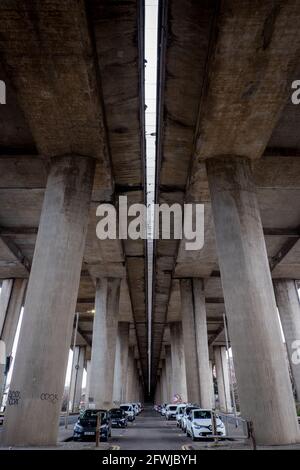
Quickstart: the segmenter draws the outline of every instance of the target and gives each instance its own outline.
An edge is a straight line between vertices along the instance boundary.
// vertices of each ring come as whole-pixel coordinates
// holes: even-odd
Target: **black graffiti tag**
[[[49,393],[43,393],[40,395],[40,399],[43,401],[47,401],[53,404],[54,404],[58,401],[58,397],[57,394]]]
[[[18,391],[10,390],[8,394],[8,404],[11,405],[18,405],[21,398],[21,396],[20,391]]]

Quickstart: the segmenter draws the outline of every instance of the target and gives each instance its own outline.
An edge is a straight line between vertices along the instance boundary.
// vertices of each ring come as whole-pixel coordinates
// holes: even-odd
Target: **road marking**
[[[120,450],[120,446],[116,445],[112,445],[114,446],[111,446],[110,450]]]
[[[192,450],[192,447],[190,445],[186,444],[187,445],[184,445],[180,448],[183,450]]]

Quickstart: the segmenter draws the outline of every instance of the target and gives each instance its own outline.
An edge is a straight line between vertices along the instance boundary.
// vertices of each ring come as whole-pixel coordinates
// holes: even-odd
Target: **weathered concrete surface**
[[[119,307],[120,279],[104,278],[97,280],[96,287],[95,310],[93,329],[93,342],[91,362],[91,374],[89,394],[89,403],[95,404],[96,408],[110,409],[113,404],[113,388],[117,335]]]
[[[229,414],[232,410],[231,397],[230,390],[229,373],[228,360],[226,355],[226,351],[225,347],[221,346],[214,346],[214,354],[216,369],[216,374],[218,390],[219,406],[220,410]]]
[[[199,373],[200,403],[201,407],[210,409],[212,406],[211,381],[212,380],[211,371],[209,365],[208,336],[207,338],[207,326],[204,289],[204,283],[202,279],[193,279],[192,284],[193,289],[194,309],[195,333],[196,338],[197,364]]]
[[[282,327],[286,343],[290,365],[292,372],[298,403],[300,400],[300,373],[299,354],[296,352],[300,345],[300,311],[299,296],[295,282],[292,280],[277,279],[273,281],[276,300],[280,317]]]
[[[69,395],[70,403],[70,411],[74,412],[78,412],[80,404],[82,392],[82,386],[83,374],[85,359],[85,349],[87,348],[80,346],[75,347],[75,352],[73,352],[74,356],[72,373],[71,374],[70,391]]]
[[[200,403],[200,390],[199,379],[198,358],[196,340],[196,333],[194,313],[193,292],[191,279],[181,279],[180,282],[181,300],[182,322],[182,330],[186,375],[187,397],[188,402],[195,403]]]
[[[183,402],[187,400],[187,392],[186,373],[184,353],[183,343],[183,339],[182,326],[181,322],[175,322],[170,324],[171,349],[172,363],[172,380],[171,399],[172,401],[176,394],[180,396]]]
[[[126,400],[126,385],[127,377],[128,361],[129,339],[129,322],[118,322],[117,343],[116,347],[115,368],[114,377],[113,400],[114,404],[118,405]]]
[[[297,442],[300,437],[291,386],[276,310],[276,305],[255,189],[248,159],[233,157],[210,159],[206,162],[211,194],[222,283],[237,379],[239,396],[242,415],[253,422],[257,441],[261,444],[280,444]]]
[[[94,159],[72,155],[53,159],[48,179],[33,262],[27,291],[17,356],[10,388],[19,398],[7,406],[3,436],[3,442],[10,445],[39,445],[56,443],[58,423],[64,384],[74,314],[87,226],[87,222],[94,172]],[[30,419],[31,425],[27,427]]]

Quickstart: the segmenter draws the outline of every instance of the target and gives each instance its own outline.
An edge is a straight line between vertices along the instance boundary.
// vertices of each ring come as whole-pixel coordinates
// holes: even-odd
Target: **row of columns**
[[[294,281],[276,280],[273,287],[256,193],[249,160],[243,157],[228,156],[208,159],[206,165],[210,191],[222,285],[236,375],[242,417],[252,421],[257,441],[262,444],[282,444],[300,442],[300,436],[293,394],[277,311],[274,289],[285,336],[288,355],[298,398],[300,390],[299,365],[300,316],[299,299]],[[198,402],[203,408],[205,403],[209,404],[212,396],[211,373],[208,357],[205,304],[201,280],[183,279],[180,283],[182,308],[182,324],[170,324],[173,375],[172,386],[185,400]],[[214,350],[220,407],[230,410],[231,406],[227,359],[225,348]],[[156,396],[163,398],[164,374],[160,374]],[[183,327],[183,353],[179,338]]]
[[[6,408],[4,428],[1,436],[3,445],[56,445],[58,426],[64,389],[66,371],[84,251],[95,166],[95,159],[78,155],[66,155],[52,158],[45,193],[31,271],[27,289],[23,318],[14,368],[10,385],[10,393]],[[107,407],[112,406],[118,322],[118,306],[120,279],[97,280],[92,357],[88,369],[88,402],[93,401],[96,406]],[[134,364],[132,394],[137,398],[141,393],[141,377],[136,373]],[[78,401],[78,387],[71,383],[71,392],[75,406]],[[81,381],[79,369],[77,369],[77,384]],[[118,392],[119,398],[124,396],[124,391]],[[78,350],[80,366],[82,360]]]

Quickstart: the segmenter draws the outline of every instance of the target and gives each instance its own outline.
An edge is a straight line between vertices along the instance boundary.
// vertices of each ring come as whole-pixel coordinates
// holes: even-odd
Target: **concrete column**
[[[210,359],[209,362],[210,373],[211,391],[211,397],[212,408],[214,409],[216,405],[215,402],[215,393],[214,388],[213,371],[213,363]]]
[[[70,410],[73,412],[77,412],[79,409],[81,399],[82,391],[82,386],[83,374],[85,359],[85,347],[77,346],[75,349],[74,355],[73,368],[71,376],[70,391],[70,399],[71,405]]]
[[[256,439],[259,444],[282,444],[293,443],[299,440],[299,430],[292,391],[276,309],[275,299],[256,194],[255,186],[252,180],[250,162],[244,157],[229,157],[208,159],[206,164],[211,197],[220,269],[230,336],[233,353],[242,415],[253,422]]]
[[[161,389],[160,376],[157,377],[156,389],[155,396],[155,400],[156,404],[162,404]]]
[[[214,346],[214,352],[216,368],[216,373],[218,388],[219,406],[221,411],[228,413],[232,411],[231,399],[230,390],[229,373],[228,362],[226,352],[226,347]]]
[[[167,390],[167,401],[170,402],[171,402],[172,398],[171,394],[172,386],[172,366],[171,351],[171,347],[170,345],[166,345],[165,348],[165,358],[166,370]]]
[[[95,313],[93,325],[93,334],[91,364],[91,374],[89,396],[89,403],[93,403],[96,408],[110,409],[113,405],[113,390],[117,334],[119,310],[120,279],[114,278],[105,278],[96,280]]]
[[[183,339],[186,375],[187,397],[188,401],[192,403],[200,403],[200,391],[197,354],[195,328],[194,309],[192,283],[192,279],[181,279],[180,282],[181,302],[182,322]]]
[[[129,337],[129,322],[119,322],[118,326],[118,330],[116,350],[115,366],[114,381],[113,402],[118,405],[126,400],[126,385],[127,377],[128,359]]]
[[[165,360],[162,360],[162,372],[161,376],[162,390],[162,396],[163,402],[165,402],[169,403],[167,387],[167,382],[166,369],[166,365]]]
[[[187,401],[187,393],[186,378],[185,363],[183,345],[182,330],[182,326],[181,322],[171,322],[170,325],[171,349],[172,365],[172,379],[171,402],[175,395],[179,395],[183,401]]]
[[[133,399],[133,390],[134,370],[134,346],[129,346],[128,361],[127,377],[126,386],[126,402],[131,402]]]
[[[294,358],[298,359],[299,357],[297,350],[300,344],[300,308],[299,297],[295,281],[282,279],[275,279],[273,282],[275,291],[275,295],[279,312],[282,327],[286,343],[287,351],[294,382],[298,403],[300,400],[300,365],[298,360],[294,360]]]
[[[63,156],[52,159],[43,205],[24,309],[24,314],[10,390],[15,397],[8,401],[3,432],[3,442],[7,445],[52,445],[56,444],[65,376],[80,277],[92,188],[95,163],[91,158],[79,156]],[[30,426],[27,425],[30,416]]]
[[[0,339],[5,343],[6,357],[10,357],[11,355],[17,327],[23,303],[27,285],[27,279],[16,279],[14,280],[7,280],[3,281],[1,290],[0,303],[1,306],[0,311],[4,313],[1,323]],[[5,365],[3,365],[0,376],[0,404],[2,401],[2,393],[5,382],[5,377],[4,373],[5,369]]]
[[[89,393],[90,385],[91,367],[91,360],[87,360],[86,363],[86,379],[85,396],[85,408],[88,408],[89,402]]]
[[[200,395],[200,404],[202,408],[212,408],[211,382],[212,378],[209,363],[208,338],[207,333],[207,327],[206,312],[204,288],[203,280],[199,279],[193,279],[194,314],[197,352],[199,377]]]

